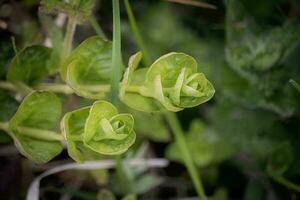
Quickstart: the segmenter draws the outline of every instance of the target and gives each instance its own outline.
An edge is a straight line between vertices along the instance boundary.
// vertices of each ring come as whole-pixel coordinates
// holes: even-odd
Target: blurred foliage
[[[215,134],[215,132],[206,128],[203,122],[199,120],[195,120],[191,122],[189,130],[187,131],[186,140],[189,146],[188,146],[194,160],[194,161],[198,166],[203,167],[219,163],[230,157],[233,153],[235,149],[233,145],[228,141],[220,135]],[[170,145],[166,152],[166,156],[171,159],[183,162],[182,161],[182,157],[177,144],[175,143]]]
[[[7,93],[2,91],[0,91],[0,103],[1,101],[0,108],[0,121],[3,122],[3,121],[5,122],[9,120],[13,116],[16,111],[18,107],[18,102]],[[5,143],[11,141],[11,139],[6,133],[1,130],[0,131],[0,143]]]
[[[117,194],[121,194],[123,195],[132,193],[135,194],[141,194],[145,193],[158,186],[163,182],[163,178],[155,174],[151,173],[145,173],[150,168],[145,165],[138,166],[132,167],[127,164],[128,160],[133,159],[140,159],[145,157],[148,149],[148,144],[144,143],[139,145],[136,149],[129,151],[126,156],[123,160],[118,160],[118,162],[116,170],[116,174],[113,176],[111,184],[112,190]]]
[[[279,199],[297,199],[296,187],[285,180],[300,185],[300,161],[297,157],[300,153],[300,86],[300,56],[300,2],[296,0],[255,1],[251,0],[213,0],[208,2],[217,6],[217,10],[210,10],[155,0],[144,1],[130,0],[147,50],[153,60],[170,51],[184,52],[196,58],[199,70],[203,71],[208,78],[214,84],[216,91],[213,101],[206,105],[179,113],[183,126],[187,127],[186,136],[194,161],[205,178],[204,184],[212,200],[241,199],[265,199],[273,197]],[[165,156],[173,161],[181,163],[181,157],[162,115],[156,113],[147,114],[125,108],[126,112],[132,113],[135,118],[138,145],[134,145],[132,150],[127,153],[118,170],[108,172],[92,172],[95,182],[110,187],[111,191],[99,191],[98,199],[116,199],[130,193],[136,193],[140,199],[147,199],[147,195],[158,195],[165,199],[189,195],[191,186],[185,171],[180,164],[173,163],[161,173],[149,172],[147,167],[127,167],[126,159],[143,158],[150,155],[160,157]],[[99,23],[109,39],[112,31],[111,1],[84,1],[80,0],[62,1],[56,0],[42,1],[42,10],[51,14],[47,23],[36,15],[39,1],[27,0],[14,4],[6,3],[0,6],[0,20],[8,24],[6,29],[0,28],[0,79],[4,81],[7,69],[15,54],[11,37],[16,39],[17,50],[42,41],[46,36],[51,38],[53,47],[48,56],[47,73],[53,76],[59,68],[64,29],[55,25],[54,13],[63,12],[74,17],[81,21],[91,16],[92,4]],[[121,8],[124,62],[131,55],[139,50],[134,40],[124,8]],[[1,90],[0,95],[0,121],[7,121],[16,112],[19,98]],[[75,40],[76,45],[83,41],[81,39],[94,34],[87,23],[77,29]],[[80,104],[88,104],[85,100],[74,96],[69,99],[65,111]],[[9,142],[9,138],[1,132],[0,142]],[[40,69],[30,65],[20,69]],[[57,184],[57,180],[49,180],[48,184]],[[86,184],[83,189],[89,188],[91,184]],[[44,78],[44,71],[38,78]],[[150,142],[145,147],[145,141]],[[119,176],[124,176],[121,182]]]
[[[68,1],[58,0],[42,0],[41,3],[42,7],[41,7],[45,12],[56,13],[65,13],[70,16],[73,17],[77,18],[79,20],[83,20],[87,18],[91,15],[93,6],[94,4],[94,0],[72,0]]]

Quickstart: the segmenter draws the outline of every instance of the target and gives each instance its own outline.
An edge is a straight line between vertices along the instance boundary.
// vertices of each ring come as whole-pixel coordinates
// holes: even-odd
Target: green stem
[[[57,93],[70,94],[74,93],[73,89],[67,85],[66,84],[50,83],[41,83],[37,85],[38,86],[32,87],[36,90],[45,90],[55,92]]]
[[[44,90],[51,91],[57,93],[71,94],[74,92],[72,88],[71,88],[67,85],[63,84],[49,83],[41,83],[32,87],[32,89],[37,90]],[[0,89],[8,90],[11,91],[18,92],[25,95],[29,94],[32,90],[28,90],[24,91],[24,89],[20,88],[20,84],[19,83],[17,87],[14,83],[3,81],[0,81]],[[25,87],[24,85],[23,83],[23,87]]]
[[[131,6],[129,0],[125,0],[124,2],[125,4],[126,12],[128,16],[131,28],[135,39],[137,43],[137,44],[141,50],[143,54],[143,61],[146,67],[147,65],[147,67],[151,65],[150,57],[146,49],[141,35],[138,27],[137,24],[134,14],[133,14]]]
[[[69,17],[68,22],[64,39],[63,48],[62,56],[62,60],[64,60],[70,53],[72,49],[72,45],[73,37],[75,32],[76,26],[76,19],[71,17]]]
[[[59,133],[47,130],[39,129],[34,128],[22,127],[19,126],[17,129],[20,134],[25,135],[32,138],[44,140],[51,141],[61,141],[64,139],[60,133],[59,135]],[[0,129],[6,132],[11,136],[13,136],[10,134],[12,134],[9,128],[9,122],[0,122]]]
[[[121,40],[120,19],[120,15],[119,0],[114,0],[112,1],[113,5],[113,35],[112,56],[112,61],[111,82],[111,92],[110,96],[112,103],[117,104],[118,100],[119,86],[119,82],[121,78],[122,66],[121,44]]]
[[[185,138],[183,131],[180,125],[175,113],[169,112],[165,112],[165,116],[174,134],[176,141],[179,146],[179,148],[183,157],[184,162],[186,166],[194,184],[194,186],[197,192],[199,197],[202,200],[207,200],[204,190],[201,180],[195,165],[190,154]]]
[[[18,132],[23,135],[25,135],[32,138],[44,140],[51,141],[61,141],[63,140],[63,136],[60,134],[56,132],[48,130],[40,129],[25,127],[18,127]]]
[[[294,190],[298,192],[300,192],[300,185],[295,184],[285,178],[281,176],[271,175],[273,174],[269,175],[277,182],[285,186],[290,189]]]
[[[13,84],[9,82],[4,81],[0,81],[0,89],[2,89],[12,91],[17,91],[17,89],[14,84]]]
[[[0,122],[0,130],[2,130],[6,132],[9,132],[9,123],[7,122]]]
[[[107,38],[105,34],[104,33],[104,32],[99,24],[98,24],[96,19],[94,15],[91,15],[89,19],[89,21],[91,25],[97,34],[103,38],[103,39],[107,40]]]

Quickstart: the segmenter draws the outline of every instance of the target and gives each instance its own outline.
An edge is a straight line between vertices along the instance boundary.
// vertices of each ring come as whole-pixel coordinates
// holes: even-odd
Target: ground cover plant
[[[0,164],[0,195],[6,199],[97,199],[101,200],[126,199],[211,199],[215,200],[238,199],[298,199],[300,190],[300,166],[299,153],[300,135],[299,112],[300,106],[299,49],[300,31],[299,14],[300,2],[281,0],[255,2],[248,0],[205,1],[189,0],[142,1],[132,0],[95,1],[91,0],[26,0],[20,1],[0,1]]]

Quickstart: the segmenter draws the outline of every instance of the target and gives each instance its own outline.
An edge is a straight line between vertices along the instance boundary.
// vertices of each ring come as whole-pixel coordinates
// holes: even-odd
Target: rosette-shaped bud
[[[215,91],[213,86],[205,76],[203,73],[197,73],[197,63],[192,57],[183,53],[170,53],[163,56],[158,59],[148,68],[136,69],[141,58],[141,53],[137,53],[136,55],[132,56],[129,62],[129,66],[126,72],[122,83],[120,96],[124,103],[133,108],[144,111],[154,111],[164,109],[175,112],[179,111],[185,108],[197,106],[209,100],[213,97]],[[137,93],[143,97],[137,97]]]
[[[116,108],[108,102],[104,101],[97,101],[90,107],[82,108],[66,114],[62,122],[62,129],[68,145],[68,154],[75,160],[80,162],[87,160],[98,159],[96,158],[101,156],[96,154],[111,155],[115,155],[123,153],[135,142],[136,135],[133,129],[134,120],[131,114],[119,114]]]

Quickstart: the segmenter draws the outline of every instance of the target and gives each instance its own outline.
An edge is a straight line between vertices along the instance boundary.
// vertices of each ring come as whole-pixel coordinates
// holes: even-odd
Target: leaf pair
[[[134,120],[131,114],[119,114],[116,108],[111,104],[105,101],[97,101],[92,106],[83,108],[67,113],[62,120],[62,130],[68,145],[68,152],[71,157],[78,162],[99,158],[100,154],[109,155],[114,155],[123,153],[135,142],[136,135],[133,129]]]
[[[192,57],[183,53],[170,53],[163,56],[158,59],[148,68],[137,69],[142,56],[143,55],[139,52],[132,56],[129,61],[129,65],[124,75],[120,91],[120,99],[127,105],[135,109],[147,112],[159,111],[164,109],[175,112],[182,110],[185,108],[194,107],[210,100],[213,96],[215,91],[213,85],[206,78],[204,74],[197,72],[197,63]]]

